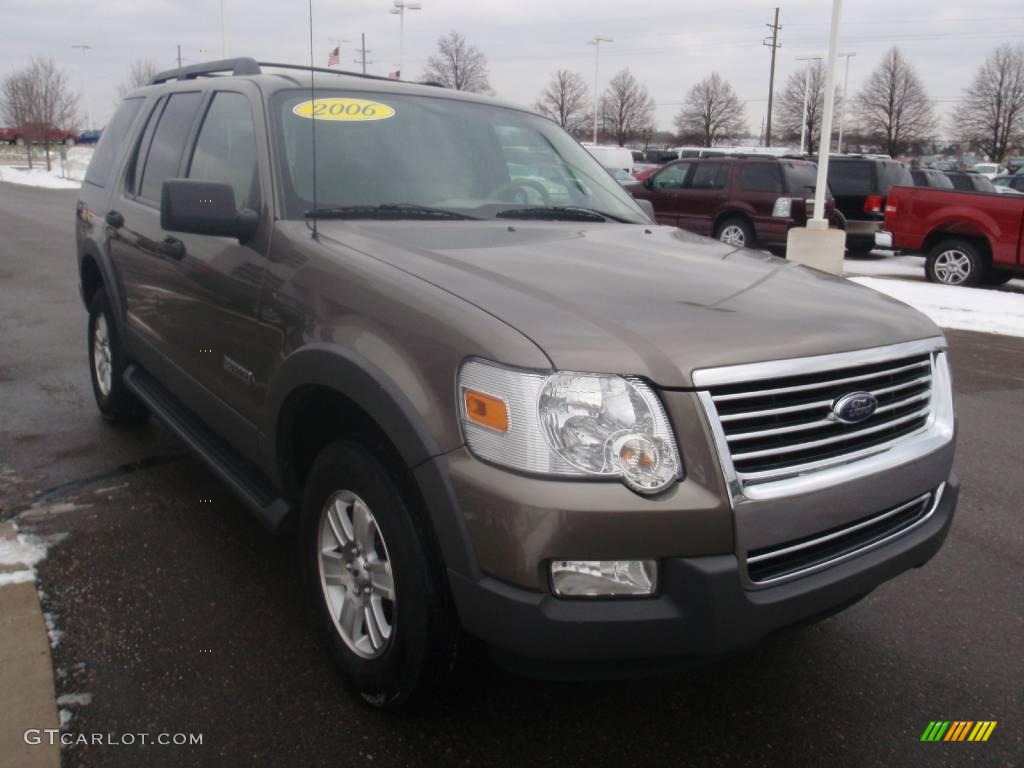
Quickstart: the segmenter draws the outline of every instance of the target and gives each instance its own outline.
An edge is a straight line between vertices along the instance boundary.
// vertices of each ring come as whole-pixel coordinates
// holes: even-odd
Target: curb
[[[49,641],[37,590],[32,564],[0,562],[0,578],[16,573],[21,580],[0,584],[0,712],[4,713],[0,720],[0,768],[59,768],[61,764],[61,751],[58,740],[51,745],[45,735],[39,745],[25,744],[24,734],[27,729],[55,729],[59,728]],[[17,544],[17,531],[11,520],[0,525],[0,546],[7,547]]]

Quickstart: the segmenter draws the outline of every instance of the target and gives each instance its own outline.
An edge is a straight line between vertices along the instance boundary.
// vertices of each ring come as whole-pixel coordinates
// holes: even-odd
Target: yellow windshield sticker
[[[387,119],[395,115],[395,110],[391,107],[375,101],[352,98],[324,98],[302,102],[294,107],[292,111],[295,115],[310,119],[337,121],[373,121]]]

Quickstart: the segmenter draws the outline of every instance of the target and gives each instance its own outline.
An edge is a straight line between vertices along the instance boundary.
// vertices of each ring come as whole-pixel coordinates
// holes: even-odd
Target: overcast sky
[[[611,36],[615,42],[601,46],[601,88],[615,71],[628,66],[657,100],[658,127],[669,128],[688,87],[715,69],[728,79],[745,102],[751,131],[758,132],[766,110],[770,50],[762,45],[774,5],[756,2],[673,0],[587,0],[422,0],[423,10],[406,12],[404,77],[418,78],[440,34],[455,28],[488,56],[491,85],[501,99],[532,105],[553,70],[564,67],[578,71],[592,84],[594,73],[594,48],[586,43],[595,35]],[[114,108],[116,87],[133,59],[150,58],[161,68],[174,66],[178,43],[188,64],[221,56],[220,0],[0,0],[0,77],[27,63],[32,55],[49,55],[68,68],[83,91],[96,122],[103,123]],[[854,91],[889,47],[897,43],[917,68],[941,113],[947,114],[991,48],[1003,43],[1024,41],[1024,0],[846,0],[841,28],[841,50],[857,52],[850,65],[850,90]],[[388,13],[392,0],[314,0],[314,55],[317,66],[324,66],[333,38],[341,38],[342,63],[354,69],[360,33],[366,33],[370,73],[383,74],[398,68],[399,18]],[[309,62],[307,0],[224,0],[226,53],[274,61]],[[781,6],[782,44],[777,61],[776,86],[802,65],[795,58],[825,52],[831,4],[825,0],[797,0]],[[84,54],[70,47],[78,43],[94,46]]]

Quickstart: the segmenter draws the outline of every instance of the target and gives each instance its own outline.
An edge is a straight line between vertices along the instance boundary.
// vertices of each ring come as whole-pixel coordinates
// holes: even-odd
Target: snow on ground
[[[870,277],[851,277],[854,281],[897,299],[921,311],[942,327],[956,329],[1024,337],[1024,294],[1016,291],[948,286],[924,282],[916,282]]]
[[[65,189],[70,188],[79,188],[86,169],[92,156],[93,147],[72,147],[68,151],[66,178],[61,178],[61,167],[59,157],[59,148],[51,149],[51,169],[47,171],[44,157],[34,153],[33,159],[34,167],[30,170],[27,165],[27,159],[22,149],[18,154],[4,153],[3,160],[12,164],[0,164],[0,181],[38,187]]]
[[[924,258],[914,256],[894,256],[891,252],[883,251],[874,251],[871,255],[855,258],[845,258],[843,268],[844,274],[849,275],[908,277],[924,278]]]

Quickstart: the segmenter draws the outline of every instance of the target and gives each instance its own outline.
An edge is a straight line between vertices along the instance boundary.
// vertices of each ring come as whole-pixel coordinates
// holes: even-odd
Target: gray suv
[[[235,59],[166,72],[125,98],[96,149],[76,208],[77,252],[95,401],[111,423],[154,416],[182,438],[271,530],[297,518],[303,579],[313,615],[347,686],[375,705],[395,707],[446,676],[466,635],[482,639],[500,662],[537,674],[630,674],[747,647],[777,629],[832,614],[937,553],[949,529],[959,491],[952,469],[955,425],[945,341],[938,328],[917,312],[864,286],[655,223],[580,145],[548,119],[510,105],[436,87]]]

